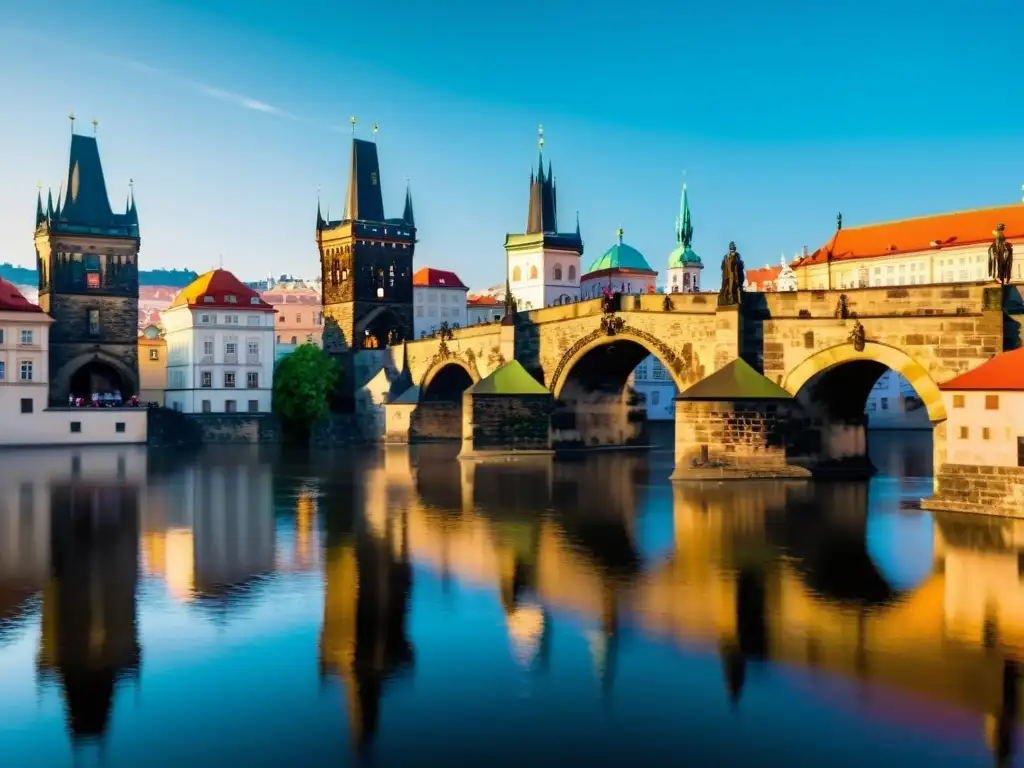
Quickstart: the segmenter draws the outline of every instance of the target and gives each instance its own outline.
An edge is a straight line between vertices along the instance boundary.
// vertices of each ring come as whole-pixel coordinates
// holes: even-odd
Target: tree
[[[273,399],[273,409],[280,417],[285,428],[300,433],[307,433],[314,424],[327,416],[329,409],[329,399],[335,388],[341,374],[340,365],[315,344],[307,343],[297,347],[294,352],[277,363],[274,376]]]

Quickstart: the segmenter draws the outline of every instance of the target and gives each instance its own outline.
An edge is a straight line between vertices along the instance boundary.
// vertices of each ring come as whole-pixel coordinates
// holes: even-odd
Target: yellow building
[[[154,402],[161,406],[164,406],[164,394],[166,387],[166,341],[159,326],[148,326],[138,338],[138,354],[140,381],[140,394],[139,398],[141,402]]]
[[[1016,204],[844,228],[840,215],[836,232],[830,240],[812,253],[806,253],[792,264],[800,290],[817,290],[983,281],[989,280],[988,251],[998,225],[1004,225],[1006,239],[1019,249],[1024,242],[1024,204]],[[1013,267],[1012,280],[1016,283],[1024,282],[1024,252]]]

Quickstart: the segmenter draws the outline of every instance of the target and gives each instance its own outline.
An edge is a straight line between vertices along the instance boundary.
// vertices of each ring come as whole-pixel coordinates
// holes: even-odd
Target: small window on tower
[[[205,295],[202,300],[206,303],[214,303],[215,299],[212,295]]]
[[[228,303],[233,303],[231,304],[237,303],[237,297],[234,295],[229,294],[225,296],[225,301]]]
[[[98,336],[100,333],[100,313],[98,309],[90,309],[88,312],[88,331],[90,336]]]

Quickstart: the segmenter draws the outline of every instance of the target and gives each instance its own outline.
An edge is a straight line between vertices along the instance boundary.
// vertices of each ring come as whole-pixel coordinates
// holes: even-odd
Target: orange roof
[[[482,296],[468,297],[467,300],[467,305],[482,306],[496,306],[501,304],[500,300],[488,295],[480,295]]]
[[[28,301],[13,284],[0,278],[0,311],[17,312],[41,312],[43,311],[39,306]]]
[[[248,288],[229,271],[221,269],[216,269],[199,276],[190,284],[179,292],[170,307],[186,306],[197,308],[269,311],[275,311],[272,306],[266,303],[255,290]]]
[[[760,268],[746,270],[745,275],[749,284],[754,285],[759,285],[768,282],[773,282],[777,280],[782,268],[781,266],[768,266]]]
[[[454,288],[468,289],[454,272],[425,267],[417,271],[413,277],[413,285],[423,287]]]
[[[1024,391],[1024,348],[1022,348],[1000,354],[978,367],[940,385],[940,389],[945,391],[984,390],[997,391]]]
[[[997,225],[1005,224],[1005,237],[1010,240],[1024,239],[1024,204],[1017,204],[949,213],[856,227],[845,227],[837,231],[830,241],[812,253],[797,260],[792,267],[826,263],[830,252],[833,261],[859,259],[990,243]]]

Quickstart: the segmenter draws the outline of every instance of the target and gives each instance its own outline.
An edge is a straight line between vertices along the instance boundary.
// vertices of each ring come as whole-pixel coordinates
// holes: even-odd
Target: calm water
[[[1020,750],[1018,696],[1024,640],[1024,525],[900,509],[930,491],[930,434],[875,435],[872,449],[884,473],[869,483],[805,486],[782,483],[670,485],[671,452],[591,455],[582,460],[473,466],[454,461],[455,448],[434,446],[309,457],[245,448],[171,456],[122,449],[23,452],[0,456],[0,765],[289,765],[552,764],[560,762],[667,764],[883,763],[992,765]]]

